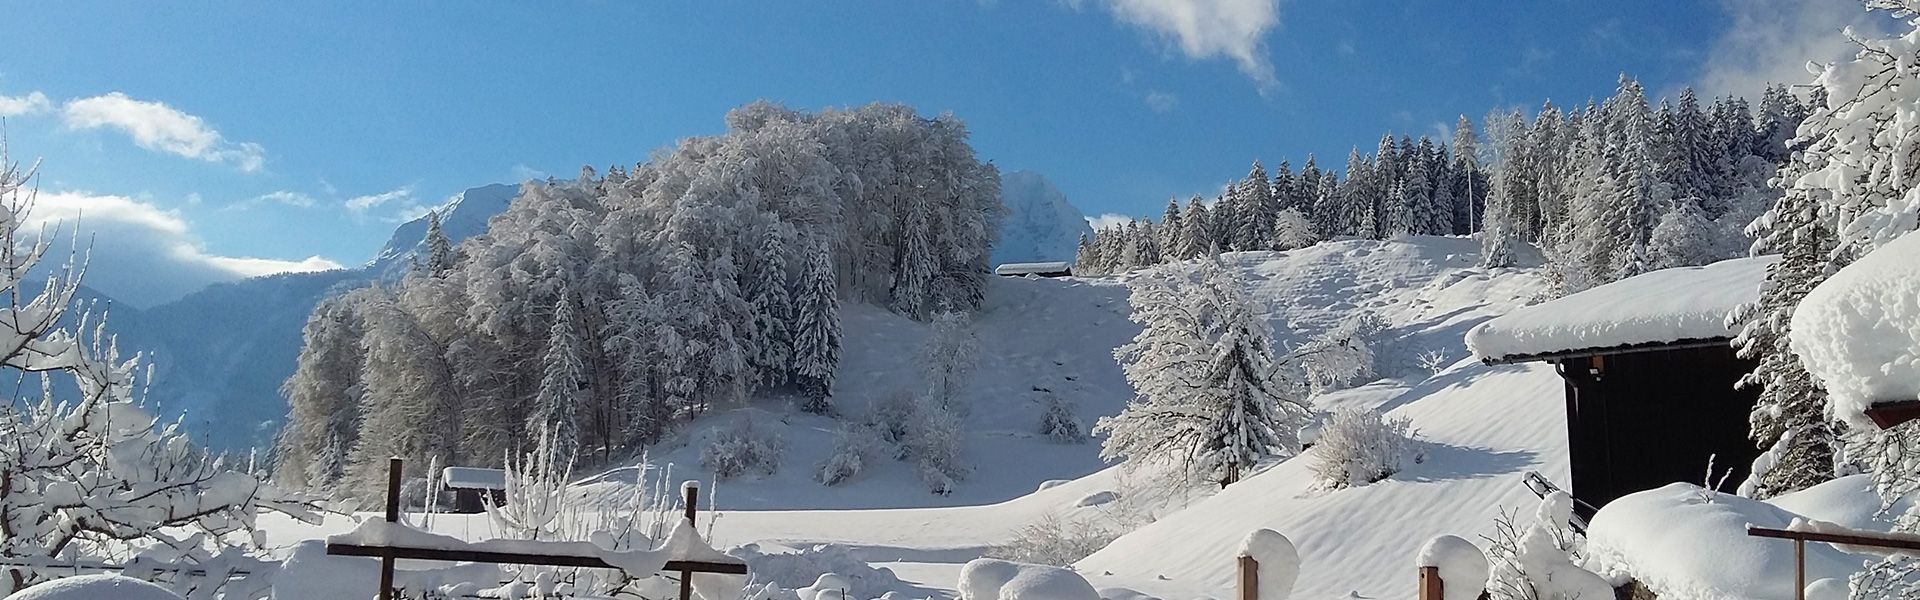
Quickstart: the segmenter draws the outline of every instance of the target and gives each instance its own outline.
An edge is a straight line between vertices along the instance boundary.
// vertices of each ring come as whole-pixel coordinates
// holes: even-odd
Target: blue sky
[[[1660,93],[1695,84],[1711,94],[1755,92],[1764,80],[1807,79],[1802,63],[1841,52],[1840,26],[1867,19],[1855,0],[1407,2],[1316,2],[1261,0],[966,0],[767,2],[716,2],[110,3],[15,7],[0,45],[0,112],[17,159],[42,158],[43,218],[83,216],[83,228],[96,234],[94,285],[139,307],[175,296],[207,282],[266,272],[361,264],[374,254],[396,224],[468,187],[546,173],[569,176],[581,165],[633,164],[680,137],[717,133],[726,109],[762,98],[805,109],[883,101],[909,103],[925,113],[952,112],[970,124],[978,153],[1006,170],[1033,170],[1048,176],[1086,213],[1157,214],[1169,197],[1213,192],[1257,158],[1341,162],[1350,146],[1371,147],[1385,130],[1415,135],[1445,131],[1462,112],[1476,118],[1495,106],[1573,103],[1608,93],[1623,70]]]

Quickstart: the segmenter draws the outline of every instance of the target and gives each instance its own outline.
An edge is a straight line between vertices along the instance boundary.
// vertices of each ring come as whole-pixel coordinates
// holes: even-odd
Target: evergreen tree
[[[1273,219],[1278,211],[1277,202],[1270,186],[1267,172],[1262,164],[1256,160],[1247,175],[1235,188],[1239,192],[1235,218],[1231,225],[1231,244],[1237,250],[1262,250],[1271,236],[1270,229]]]
[[[1211,235],[1212,228],[1210,223],[1213,218],[1208,209],[1199,196],[1195,196],[1190,200],[1182,222],[1184,232],[1182,236],[1183,242],[1178,257],[1183,260],[1206,256],[1215,244],[1215,238]]]
[[[793,377],[805,398],[802,409],[808,412],[825,413],[831,410],[832,381],[839,362],[841,346],[841,334],[835,276],[830,250],[825,243],[815,242],[808,252],[804,269],[798,281],[795,296],[795,313],[799,320],[795,332]]]
[[[751,361],[759,387],[773,387],[784,385],[789,379],[789,370],[793,363],[793,337],[790,325],[793,321],[793,303],[787,282],[786,255],[790,228],[776,223],[763,227],[758,257],[746,278],[748,301],[752,309],[755,350]]]
[[[1456,188],[1453,195],[1455,203],[1453,211],[1454,234],[1463,235],[1475,232],[1482,222],[1481,204],[1487,192],[1486,185],[1480,181],[1479,142],[1472,123],[1465,115],[1461,115],[1456,124],[1452,146]]]
[[[455,267],[455,255],[451,243],[443,231],[438,211],[428,213],[428,228],[422,243],[425,251],[423,260],[420,264],[425,274],[434,277],[443,277]]]
[[[902,234],[904,246],[900,256],[897,271],[900,275],[892,290],[892,307],[896,311],[918,320],[926,317],[926,300],[936,266],[928,238],[926,211],[921,203],[915,202],[911,209]]]
[[[557,466],[566,464],[578,453],[580,441],[579,406],[586,380],[581,357],[581,337],[578,332],[578,323],[570,294],[563,292],[552,313],[553,323],[549,331],[542,373],[532,412],[526,425],[526,431],[547,434],[552,441]]]

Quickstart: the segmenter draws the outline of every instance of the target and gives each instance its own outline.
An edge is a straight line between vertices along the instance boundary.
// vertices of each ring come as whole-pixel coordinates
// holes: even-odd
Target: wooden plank
[[[374,557],[392,556],[399,559],[534,565],[545,566],[609,569],[619,569],[599,558],[590,556],[551,555],[506,552],[375,546],[328,543],[326,552],[331,555]],[[744,575],[748,572],[745,564],[707,561],[690,561],[674,560],[666,563],[662,571],[672,571]]]
[[[685,525],[690,528],[695,528],[697,523],[697,506],[699,494],[698,482],[690,481],[683,484],[685,519]],[[678,600],[692,600],[692,588],[693,570],[681,570],[681,574]]]
[[[1907,538],[1858,534],[1834,534],[1785,530],[1755,527],[1748,527],[1748,536],[1808,541],[1909,550],[1920,550],[1920,541]]]
[[[1258,561],[1251,556],[1242,554],[1237,559],[1238,573],[1238,600],[1259,600],[1258,585]]]
[[[402,459],[398,457],[390,457],[387,493],[384,518],[389,523],[398,523],[400,489],[402,482]],[[390,553],[382,556],[379,578],[378,600],[390,600],[394,583],[395,569],[395,557]]]
[[[1430,566],[1423,566],[1418,569],[1419,580],[1418,595],[1419,600],[1443,600],[1444,583],[1440,576],[1438,567]]]

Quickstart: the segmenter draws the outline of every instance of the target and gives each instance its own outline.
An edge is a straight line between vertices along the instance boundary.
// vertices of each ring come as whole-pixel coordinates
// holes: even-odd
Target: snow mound
[[[1450,585],[1443,585],[1443,600],[1475,600],[1484,588],[1489,570],[1489,564],[1483,551],[1469,541],[1454,535],[1442,535],[1429,540],[1421,549],[1414,564],[1419,567],[1437,567],[1442,582],[1455,582]]]
[[[843,544],[817,544],[793,552],[770,551],[759,544],[748,544],[729,551],[730,555],[747,563],[756,582],[772,583],[785,588],[794,589],[812,583],[815,590],[826,589],[819,585],[829,574],[849,596],[857,598],[875,598],[902,587],[902,582],[890,569],[876,568],[858,557]]]
[[[1857,427],[1873,428],[1864,411],[1879,402],[1920,400],[1920,234],[1909,234],[1895,240],[1846,267],[1812,290],[1800,303],[1791,320],[1791,346],[1808,370],[1825,384],[1835,414]]]
[[[1766,502],[1794,514],[1814,520],[1840,525],[1850,529],[1873,531],[1884,533],[1893,531],[1893,517],[1908,513],[1912,500],[1903,498],[1890,508],[1882,511],[1882,501],[1869,474],[1855,474],[1821,483],[1804,489],[1769,498]]]
[[[182,600],[182,597],[160,586],[140,580],[116,574],[91,574],[65,578],[34,585],[16,594],[8,596],[9,600]]]
[[[1665,600],[1756,600],[1793,598],[1794,545],[1789,541],[1748,536],[1747,526],[1787,529],[1797,515],[1775,506],[1738,496],[1708,493],[1696,485],[1677,483],[1615,499],[1596,514],[1588,529],[1589,566],[1612,577],[1628,576],[1639,581]],[[1806,564],[1809,581],[1831,577],[1843,580],[1861,566],[1861,560],[1819,543],[1806,545]]]
[[[970,561],[961,570],[958,591],[962,600],[1101,600],[1101,595],[1079,574],[1063,568],[983,558]]]
[[[1727,260],[1704,266],[1658,270],[1590,289],[1559,299],[1518,309],[1473,328],[1465,337],[1469,350],[1482,361],[1499,362],[1569,351],[1732,337],[1733,333],[1725,317],[1738,306],[1756,301],[1768,267],[1778,259],[1775,255]]]

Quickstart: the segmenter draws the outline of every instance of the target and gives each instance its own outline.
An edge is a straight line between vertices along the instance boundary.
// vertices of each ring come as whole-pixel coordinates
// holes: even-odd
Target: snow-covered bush
[[[16,564],[58,557],[88,556],[180,542],[179,536],[197,530],[219,540],[224,534],[252,532],[258,512],[272,510],[315,521],[311,503],[264,481],[262,476],[194,446],[179,424],[159,421],[141,405],[138,359],[122,359],[102,320],[88,314],[71,315],[82,274],[71,265],[54,271],[37,292],[23,284],[50,246],[46,235],[21,236],[21,223],[31,205],[31,170],[22,172],[0,152],[0,289],[10,301],[0,307],[0,368],[20,380],[38,379],[40,397],[0,401],[0,530],[0,560]],[[62,569],[8,567],[1,588],[10,593],[62,573]]]
[[[555,460],[555,443],[552,436],[543,431],[533,450],[517,461],[508,461],[505,470],[504,502],[497,504],[483,496],[487,503],[486,510],[493,523],[510,539],[557,541],[561,536],[561,528],[574,508],[568,501],[567,491],[572,465]]]
[[[878,432],[886,442],[902,444],[911,436],[918,418],[919,404],[914,394],[904,390],[896,390],[877,399],[872,406],[869,420],[878,428]]]
[[[832,486],[847,482],[858,476],[874,460],[878,458],[884,444],[876,426],[865,424],[846,423],[836,433],[833,452],[820,464],[816,473],[816,479],[823,485]]]
[[[1115,528],[1091,520],[1066,518],[1050,512],[1038,521],[1019,529],[1012,540],[989,549],[984,556],[1019,562],[1060,566],[1067,566],[1105,547],[1121,534]]]
[[[1572,528],[1573,499],[1564,492],[1553,492],[1543,498],[1534,515],[1534,522],[1528,525],[1516,523],[1515,514],[1507,514],[1496,520],[1495,535],[1486,538],[1490,545],[1487,554],[1491,569],[1487,590],[1493,600],[1589,600],[1614,598],[1614,591],[1604,578],[1579,566],[1585,562],[1585,539]]]
[[[715,431],[708,443],[702,450],[700,457],[701,464],[720,481],[748,474],[770,475],[777,471],[781,456],[785,448],[784,439],[775,431],[756,427],[753,419],[749,418],[735,423],[732,427]]]
[[[1051,566],[1027,564],[989,558],[982,558],[968,562],[961,570],[957,587],[960,597],[966,600],[1100,600],[1101,596],[1084,577],[1068,569]]]
[[[767,551],[759,544],[748,544],[728,551],[730,555],[747,563],[756,583],[770,583],[786,589],[795,590],[818,583],[823,575],[832,574],[838,579],[848,598],[864,599],[877,597],[905,586],[890,569],[876,567],[856,556],[848,547],[837,544],[819,544],[789,552]]]
[[[1324,487],[1334,489],[1359,486],[1381,480],[1399,471],[1407,465],[1421,461],[1419,446],[1410,429],[1410,420],[1403,417],[1387,417],[1374,410],[1351,407],[1345,407],[1338,410],[1324,427],[1312,451],[1313,455],[1309,467]]]
[[[930,405],[921,405],[917,413],[919,418],[905,445],[907,456],[915,462],[919,475],[931,492],[940,495],[950,494],[958,481],[963,479],[972,471],[963,458],[963,422],[956,414]]]
[[[927,399],[933,406],[965,415],[969,408],[958,401],[958,392],[978,360],[978,343],[967,313],[953,311],[942,311],[933,316],[933,332],[921,351],[921,360],[926,369]]]
[[[1077,419],[1073,402],[1058,395],[1048,394],[1045,408],[1040,425],[1039,432],[1055,442],[1071,444],[1085,443],[1087,435]]]

